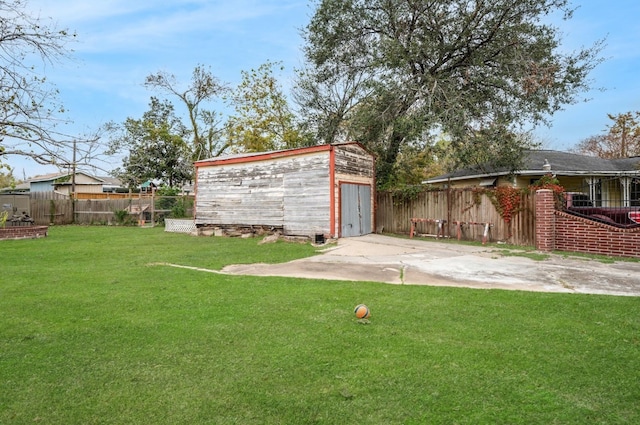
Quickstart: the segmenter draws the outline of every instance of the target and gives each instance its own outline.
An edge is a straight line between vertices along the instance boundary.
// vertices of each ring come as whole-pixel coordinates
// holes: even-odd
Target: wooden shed
[[[321,234],[324,238],[357,236],[372,233],[375,225],[374,209],[375,191],[375,158],[360,143],[353,142],[268,152],[233,155],[196,161],[195,220],[197,226],[261,226],[279,229],[286,235],[308,236],[318,238]]]

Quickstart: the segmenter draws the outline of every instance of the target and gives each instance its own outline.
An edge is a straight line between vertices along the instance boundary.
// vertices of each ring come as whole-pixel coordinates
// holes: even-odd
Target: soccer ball
[[[357,318],[360,319],[365,319],[370,317],[370,312],[369,308],[365,305],[364,304],[360,304],[355,307],[354,312]]]

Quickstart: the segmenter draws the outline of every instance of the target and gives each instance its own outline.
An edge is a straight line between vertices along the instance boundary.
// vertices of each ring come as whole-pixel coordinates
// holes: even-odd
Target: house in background
[[[102,186],[102,193],[106,193],[127,192],[127,188],[123,187],[122,182],[118,178],[107,176],[100,176],[99,179],[103,181]]]
[[[343,143],[332,145],[320,145],[311,147],[259,153],[250,153],[213,158],[196,162],[195,211],[195,222],[197,226],[263,226],[281,229],[284,234],[319,238],[356,236],[372,233],[374,229],[375,159],[360,143]]]
[[[552,150],[531,150],[526,152],[522,169],[512,174],[506,169],[488,169],[481,171],[469,169],[461,170],[428,179],[422,183],[440,187],[462,188],[467,187],[494,187],[508,185],[522,188],[531,185],[546,175],[552,174],[568,192],[580,192],[589,196],[596,206],[640,206],[640,157],[616,159],[607,159]]]
[[[144,182],[138,187],[138,188],[140,192],[146,194],[150,194],[157,190],[157,189],[160,185],[159,181],[152,180],[148,180]]]
[[[29,188],[29,192],[35,193],[40,192],[56,192],[60,194],[69,195],[72,193],[74,184],[76,193],[102,193],[106,191],[114,191],[116,187],[120,187],[118,179],[96,177],[81,171],[75,172],[75,183],[71,173],[57,173],[38,176],[28,181]]]

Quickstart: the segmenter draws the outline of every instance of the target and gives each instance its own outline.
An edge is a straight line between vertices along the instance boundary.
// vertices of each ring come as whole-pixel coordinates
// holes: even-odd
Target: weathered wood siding
[[[293,171],[285,174],[284,183],[284,234],[301,235],[330,234],[330,204],[328,155],[316,156],[315,165],[303,170]]]
[[[334,196],[337,201],[334,206],[334,210],[335,217],[341,218],[340,189],[340,185],[345,183],[354,184],[361,184],[370,186],[371,197],[369,210],[371,215],[369,222],[371,226],[370,232],[374,232],[375,220],[375,211],[374,207],[375,203],[375,158],[358,144],[347,144],[345,145],[337,145],[335,148],[335,169]],[[339,234],[341,225],[339,219],[335,222],[334,234]]]
[[[348,144],[346,145],[336,145],[335,150],[335,168],[336,178],[339,180],[343,178],[351,181],[363,183],[371,183],[374,176],[374,157],[357,144]]]
[[[311,235],[317,233],[328,233],[330,225],[329,216],[329,152],[320,152],[311,154],[239,163],[197,167],[196,225],[256,225],[282,227],[286,234]]]

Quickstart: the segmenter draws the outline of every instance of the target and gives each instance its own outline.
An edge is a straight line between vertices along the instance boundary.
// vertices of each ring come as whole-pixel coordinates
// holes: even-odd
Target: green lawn
[[[48,239],[0,242],[0,424],[537,424],[640,424],[640,298],[388,285],[371,282],[344,282],[271,277],[229,276],[155,265],[164,262],[216,269],[231,263],[286,261],[315,253],[311,246],[285,243],[258,245],[256,239],[199,238],[152,229],[117,227],[52,227]],[[359,323],[352,312],[354,305],[365,302],[373,312],[369,324]]]

